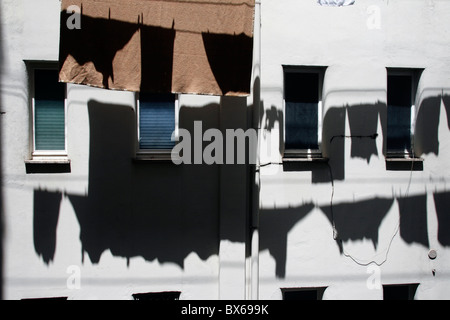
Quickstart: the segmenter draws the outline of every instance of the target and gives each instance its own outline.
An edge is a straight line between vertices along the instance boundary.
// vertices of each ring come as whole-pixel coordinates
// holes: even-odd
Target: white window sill
[[[29,160],[25,160],[25,164],[70,164],[70,159],[66,157],[58,157],[43,156],[39,157],[33,157],[33,158]]]
[[[285,162],[291,163],[292,162],[328,162],[329,159],[324,157],[283,157],[282,161]]]
[[[385,157],[386,162],[422,162],[425,160],[422,158],[407,156],[389,156],[389,155]]]
[[[321,152],[316,152],[312,151],[314,152],[285,152],[282,159],[283,162],[326,162],[330,159],[323,157],[323,156]]]
[[[388,151],[385,158],[387,163],[388,162],[422,162],[425,160],[422,158],[414,156],[414,152],[396,152]]]

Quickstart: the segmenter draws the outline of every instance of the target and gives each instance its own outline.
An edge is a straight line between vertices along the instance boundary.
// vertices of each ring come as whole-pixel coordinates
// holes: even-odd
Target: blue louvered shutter
[[[156,94],[140,93],[139,120],[139,148],[142,150],[163,150],[172,149],[175,143],[174,141],[171,141],[172,134],[175,129],[175,96],[172,94]]]
[[[49,69],[38,69],[34,71],[34,85],[35,89],[34,116],[35,150],[41,151],[54,150],[62,151],[65,150],[65,84],[58,82],[58,71]]]

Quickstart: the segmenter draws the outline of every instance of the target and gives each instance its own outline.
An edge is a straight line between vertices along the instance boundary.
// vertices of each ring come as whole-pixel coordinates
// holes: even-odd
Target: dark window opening
[[[419,284],[405,284],[403,285],[383,285],[383,300],[414,300],[414,299],[418,285]]]
[[[180,297],[181,292],[175,291],[169,291],[167,292],[158,292],[140,293],[132,294],[132,296],[134,300],[155,301],[162,301],[179,300],[179,295]]]
[[[285,150],[304,150],[308,149],[312,150],[319,149],[319,139],[318,135],[319,125],[320,78],[320,72],[304,72],[300,70],[296,71],[292,70],[285,70],[284,77],[285,93]]]
[[[388,151],[401,152],[411,152],[411,117],[412,95],[412,81],[411,76],[405,75],[390,75],[388,78],[388,97],[387,134],[387,145]]]
[[[42,298],[25,298],[20,300],[47,300],[60,301],[64,301],[68,299],[68,297],[46,297]]]
[[[299,300],[310,301],[321,300],[323,299],[323,295],[326,289],[326,287],[320,287],[316,288],[283,288],[281,289],[283,298],[283,300]]]

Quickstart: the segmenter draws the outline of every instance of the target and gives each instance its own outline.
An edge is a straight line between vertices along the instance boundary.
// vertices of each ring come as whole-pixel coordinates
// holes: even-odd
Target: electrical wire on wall
[[[336,228],[334,218],[333,203],[335,191],[335,187],[334,182],[331,166],[327,163],[329,169],[331,182],[332,191],[331,195],[330,204],[331,217],[333,229],[333,239],[339,242],[341,246],[343,251],[343,255],[349,258],[359,265],[363,266],[367,266],[371,264],[375,264],[378,266],[380,266],[386,262],[388,257],[389,252],[391,248],[392,243],[394,239],[398,233],[400,228],[400,215],[399,213],[398,221],[393,234],[389,241],[389,242],[384,259],[380,262],[373,260],[366,262],[361,261],[357,259],[350,254],[345,251],[344,248],[342,239],[339,239],[339,233]],[[400,196],[404,197],[408,197],[412,181],[412,177],[416,160],[415,155],[410,159],[411,165],[408,183],[405,194]],[[372,135],[361,136],[355,135],[356,136],[340,135],[335,135],[330,139],[330,143],[336,138],[367,138],[376,139],[379,135],[376,133]],[[414,150],[414,135],[412,138],[412,150]],[[394,199],[397,196],[393,195]]]
[[[373,259],[369,261],[363,261],[356,258],[344,250],[343,240],[339,238],[339,231],[336,226],[335,219],[334,207],[335,185],[332,167],[327,161],[326,163],[329,172],[331,185],[330,208],[330,217],[332,226],[333,234],[333,239],[339,243],[343,251],[342,252],[343,255],[349,258],[359,265],[363,266],[367,266],[373,264],[380,266],[384,264],[387,260],[392,243],[399,231],[400,227],[400,216],[398,217],[398,221],[392,236],[390,238],[386,253],[381,262],[378,262]],[[379,135],[378,133],[367,135],[334,135],[330,140],[330,145],[336,138],[340,138],[347,139],[345,138],[358,139],[377,139]],[[414,165],[415,163],[414,158],[410,160],[411,162],[410,174],[406,192],[402,197],[408,197],[410,188],[412,181],[412,176],[414,169]],[[283,163],[270,162],[259,165],[263,167],[271,165],[283,165]],[[393,199],[398,196],[393,195]]]
[[[393,240],[398,233],[399,229],[400,217],[397,225],[393,235],[390,240],[386,254],[382,262],[378,262],[374,260],[366,261],[368,262],[361,261],[345,251],[343,241],[339,237],[339,232],[336,227],[333,206],[334,197],[335,191],[335,187],[333,175],[332,168],[328,162],[327,164],[330,175],[331,185],[332,189],[330,203],[330,210],[331,220],[333,231],[333,239],[339,243],[342,250],[343,255],[349,258],[357,264],[363,266],[367,266],[371,264],[375,264],[378,266],[380,266],[386,262],[391,246]],[[330,145],[335,138],[357,138],[361,139],[366,138],[375,140],[378,136],[378,132],[370,135],[337,135],[333,136],[330,140]]]

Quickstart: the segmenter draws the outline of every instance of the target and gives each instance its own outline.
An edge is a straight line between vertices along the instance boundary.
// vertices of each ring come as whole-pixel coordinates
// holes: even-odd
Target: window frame
[[[290,159],[288,158],[310,160],[319,159],[317,160],[323,159],[322,154],[322,139],[324,107],[323,98],[323,87],[325,75],[327,67],[325,66],[314,66],[292,65],[283,65],[283,121],[284,125],[283,132],[283,159],[286,160]],[[317,139],[318,149],[286,149],[285,145],[286,139],[286,79],[285,77],[286,73],[313,73],[318,74],[319,83],[318,84],[318,134]]]
[[[417,118],[417,109],[416,100],[418,87],[418,83],[423,69],[405,68],[393,68],[387,67],[386,86],[386,129],[388,125],[389,117],[388,110],[389,106],[388,95],[389,97],[388,87],[389,76],[409,76],[411,79],[411,106],[410,129],[410,150],[406,150],[402,151],[398,150],[389,150],[387,140],[388,142],[388,129],[386,132],[386,148],[385,153],[387,159],[399,160],[404,159],[412,159],[416,158],[415,153],[414,137],[415,135],[415,126]]]
[[[415,300],[415,297],[417,293],[417,290],[420,285],[420,283],[407,283],[403,284],[383,284],[382,287],[383,293],[383,297],[382,299],[387,301],[389,300],[393,301],[408,300]],[[391,292],[386,292],[390,289],[403,289],[401,288],[406,289],[408,295],[402,298],[394,298],[392,297],[399,293],[395,293]]]
[[[136,123],[137,131],[135,147],[137,160],[171,160],[172,149],[141,149],[140,146],[140,93],[136,92],[135,96],[136,104]],[[175,93],[172,93],[174,96],[175,131],[175,143],[179,138],[179,94]]]
[[[291,293],[305,292],[314,293],[316,297],[317,298],[314,299],[318,301],[323,300],[323,296],[328,287],[329,286],[323,286],[319,287],[290,287],[280,288],[282,296],[282,300],[287,301],[289,300],[294,301],[294,300],[301,301],[307,301],[307,299],[292,299],[292,297],[289,297],[290,292]]]
[[[29,99],[30,117],[30,152],[32,160],[46,162],[60,162],[58,161],[67,162],[68,160],[68,98],[67,100],[68,91],[67,84],[64,84],[64,150],[36,150],[36,137],[35,108],[35,100],[36,95],[35,88],[35,70],[53,70],[58,71],[59,69],[57,61],[47,61],[25,60],[27,70],[29,86],[29,91],[28,95]]]
[[[148,301],[175,301],[180,299],[181,291],[164,291],[160,292],[154,292],[136,293],[132,294],[132,296],[134,300]]]

